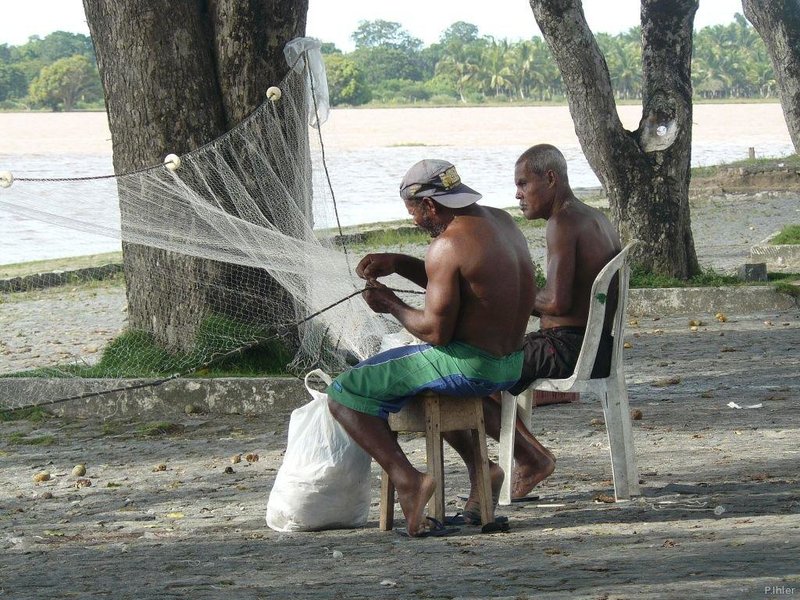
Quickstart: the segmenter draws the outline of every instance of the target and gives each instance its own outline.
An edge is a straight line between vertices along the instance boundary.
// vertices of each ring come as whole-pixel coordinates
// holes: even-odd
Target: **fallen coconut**
[[[43,471],[36,473],[33,477],[33,481],[37,483],[38,483],[50,480],[51,476],[51,474],[47,471]]]

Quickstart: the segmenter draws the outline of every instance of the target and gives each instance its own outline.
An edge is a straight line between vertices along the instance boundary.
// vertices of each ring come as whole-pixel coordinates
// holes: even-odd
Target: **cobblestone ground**
[[[800,311],[779,314],[731,316],[725,324],[705,315],[671,318],[634,317],[628,329],[627,372],[632,406],[644,413],[633,427],[644,496],[629,502],[609,504],[596,500],[611,493],[610,466],[600,407],[591,397],[581,404],[547,406],[536,411],[534,433],[558,456],[557,472],[538,489],[540,500],[499,509],[510,518],[510,534],[483,535],[469,526],[449,537],[413,540],[377,530],[378,471],[374,468],[371,522],[364,529],[285,535],[267,529],[264,520],[266,501],[286,443],[287,410],[254,416],[143,414],[139,420],[55,418],[0,422],[0,598],[153,598],[594,598],[757,598],[800,595],[800,502],[797,441],[800,424]],[[94,287],[63,288],[2,296],[0,307],[0,374],[76,357],[89,362],[125,326],[124,288],[100,283]],[[746,260],[748,247],[798,217],[796,195],[766,194],[713,199],[692,208],[695,242],[702,265],[730,271]],[[447,453],[448,512],[455,512],[467,480],[453,453]],[[402,443],[416,464],[424,464],[424,442],[408,437]],[[535,258],[541,261],[542,231],[530,235]],[[259,461],[231,464],[231,455],[257,453]],[[689,331],[688,318],[709,321],[696,332]],[[32,476],[47,469],[52,478],[36,484]],[[71,475],[74,465],[86,463],[86,476]],[[157,434],[142,426],[157,421],[165,432]],[[735,409],[727,403],[761,407]]]
[[[300,534],[278,534],[264,525],[265,503],[284,450],[288,413],[278,411],[258,416],[142,415],[140,421],[49,419],[0,422],[0,598],[234,599],[283,598],[628,598],[759,598],[800,594],[800,479],[797,468],[800,419],[800,310],[781,314],[733,316],[724,324],[713,320],[691,333],[686,318],[637,318],[628,331],[627,372],[632,407],[643,412],[633,429],[644,495],[629,502],[609,504],[597,500],[612,493],[607,445],[599,404],[592,397],[579,404],[546,406],[536,410],[534,432],[558,456],[557,472],[538,489],[540,500],[499,509],[510,518],[510,533],[487,535],[466,526],[452,536],[414,540],[377,529],[378,470],[374,469],[372,513],[367,528]],[[467,480],[453,453],[447,452],[448,513],[456,512]],[[424,464],[424,440],[407,437],[402,444],[416,464]],[[257,453],[259,461],[231,464],[231,455]],[[141,426],[152,421],[162,422],[159,435]],[[33,476],[46,469],[51,480],[35,484]],[[71,475],[74,465],[87,464],[86,476]],[[728,402],[760,408],[729,408]]]

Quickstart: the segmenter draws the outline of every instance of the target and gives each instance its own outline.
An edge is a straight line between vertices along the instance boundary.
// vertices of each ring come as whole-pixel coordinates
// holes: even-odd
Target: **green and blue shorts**
[[[462,342],[452,342],[443,346],[419,345],[403,346],[379,353],[361,362],[335,379],[326,391],[333,400],[356,411],[386,419],[390,413],[399,411],[414,396],[424,391],[432,391],[454,396],[485,396],[511,387],[520,378],[524,355],[521,350],[502,357],[496,357],[480,349]]]

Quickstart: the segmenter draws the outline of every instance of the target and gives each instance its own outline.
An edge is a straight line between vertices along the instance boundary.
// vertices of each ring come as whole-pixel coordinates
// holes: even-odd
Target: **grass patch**
[[[7,440],[10,445],[26,445],[49,446],[55,444],[55,439],[52,435],[48,435],[35,437],[28,437],[21,433],[12,433]]]
[[[712,269],[705,269],[699,274],[687,280],[679,279],[652,273],[636,267],[631,268],[630,283],[630,288],[667,288],[690,287],[716,287],[742,284],[743,282],[737,276],[726,275],[718,273]]]
[[[785,294],[790,296],[794,299],[796,303],[800,301],[800,286],[792,284],[788,282],[779,280],[775,282],[775,290],[779,293]],[[797,278],[797,275],[794,276]]]
[[[746,159],[729,163],[724,163],[717,165],[691,168],[691,174],[692,178],[698,177],[699,178],[712,176],[722,171],[739,168],[744,169],[749,172],[759,172],[778,169],[795,169],[800,168],[800,155],[796,154],[777,158],[766,158]]]
[[[0,266],[0,279],[6,279],[42,273],[61,271],[67,271],[85,268],[99,267],[108,264],[117,264],[122,263],[122,251],[76,257],[42,260]]]
[[[363,247],[376,248],[409,244],[427,244],[431,239],[429,234],[414,226],[405,226],[382,228],[348,234],[337,238],[337,245],[347,245],[351,250]]]
[[[179,424],[168,422],[149,422],[141,425],[137,427],[136,432],[141,436],[150,437],[180,433],[184,428]]]
[[[651,273],[635,266],[631,268],[630,283],[630,288],[668,288],[701,287],[743,286],[764,285],[764,282],[745,282],[737,276],[718,273],[712,269],[703,269],[701,273],[687,280],[678,279]],[[776,289],[780,287],[779,291],[795,289],[800,289],[796,286],[789,284],[788,281],[800,280],[800,274],[786,273],[768,273],[768,282],[775,283]],[[784,291],[793,295],[798,292]]]
[[[791,245],[795,245],[800,244],[800,225],[787,225],[780,231],[778,235],[773,238],[770,242],[771,245],[782,245],[786,244]]]
[[[48,418],[51,414],[38,407],[32,407],[16,410],[13,409],[0,411],[0,422],[22,421],[23,420],[36,423],[42,422]]]
[[[520,214],[517,209],[516,214],[509,209],[508,209],[511,214],[513,219],[517,225],[521,229],[529,229],[542,228],[546,226],[546,221],[543,219],[539,219],[529,220]]]
[[[117,423],[109,421],[104,421],[101,428],[101,433],[103,436],[118,435],[122,430],[121,426]]]
[[[128,331],[115,338],[105,349],[99,362],[94,365],[62,365],[11,374],[7,377],[49,377],[118,378],[157,378],[190,371],[210,361],[210,366],[189,374],[205,377],[287,375],[285,367],[293,359],[293,354],[280,339],[273,338],[273,333],[264,327],[241,324],[227,317],[217,315],[207,318],[198,329],[195,349],[189,353],[171,353],[159,345],[150,333],[139,331]],[[252,346],[247,349],[236,352],[237,348]]]

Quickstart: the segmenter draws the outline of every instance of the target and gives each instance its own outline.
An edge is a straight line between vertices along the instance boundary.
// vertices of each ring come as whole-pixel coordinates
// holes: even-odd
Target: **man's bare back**
[[[622,249],[617,233],[608,219],[601,211],[589,206],[572,196],[563,203],[558,211],[547,220],[546,239],[548,258],[548,285],[552,280],[554,288],[570,286],[571,302],[565,301],[552,315],[540,311],[540,325],[542,329],[567,326],[586,327],[589,309],[591,288],[599,272]],[[571,280],[563,262],[573,262],[571,255],[575,257]],[[616,297],[608,303],[613,313],[616,304]],[[558,290],[555,294],[560,295],[563,290]]]
[[[547,253],[546,286],[536,294],[534,314],[541,317],[541,329],[557,327],[585,327],[588,315],[591,287],[598,273],[622,248],[616,231],[606,216],[598,210],[583,203],[574,196],[566,176],[566,165],[560,152],[552,146],[540,145],[530,149],[520,157],[515,168],[515,180],[520,208],[527,219],[547,219],[546,237]],[[552,164],[559,165],[556,169],[545,167]]]
[[[520,348],[535,291],[534,271],[526,241],[511,217],[505,211],[475,205],[470,213],[457,216],[444,233],[433,241],[426,257],[426,263],[432,260],[447,260],[444,255],[451,252],[453,260],[457,262],[460,292],[460,312],[452,339],[463,341],[497,356],[504,356]]]

